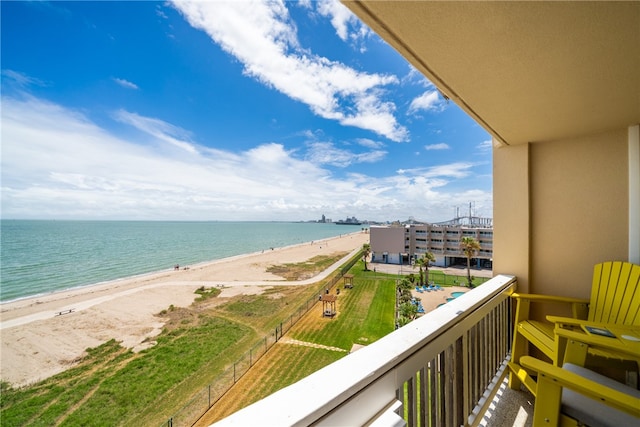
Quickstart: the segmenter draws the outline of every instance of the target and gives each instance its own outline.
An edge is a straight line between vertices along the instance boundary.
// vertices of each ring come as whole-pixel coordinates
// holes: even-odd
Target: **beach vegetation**
[[[123,348],[116,340],[111,340],[101,346],[87,350],[87,354],[75,367],[32,386],[16,389],[4,386],[0,401],[2,425],[64,425],[75,426],[98,425],[146,425],[158,423],[158,416],[169,415],[197,389],[203,387],[210,375],[234,360],[235,354],[227,355],[228,350],[243,341],[253,341],[255,337],[250,328],[229,320],[204,316],[198,317],[199,323],[182,329],[179,322],[169,322],[170,332],[157,337],[157,345],[139,353]]]
[[[263,334],[272,332],[274,328],[290,315],[291,317],[293,311],[313,298],[317,291],[317,286],[311,285],[307,286],[289,286],[265,287],[261,293],[253,295],[238,295],[212,308],[207,312],[209,315],[220,316],[242,323],[248,324],[258,332]]]
[[[203,285],[194,292],[200,296],[195,299],[196,302],[201,302],[211,298],[215,298],[215,297],[219,296],[222,291],[220,288],[215,287],[207,288]]]
[[[349,252],[336,252],[329,255],[322,255],[316,256],[304,262],[296,263],[288,263],[270,266],[266,271],[276,275],[280,276],[289,281],[293,281],[304,280],[315,276],[340,260],[346,256]]]

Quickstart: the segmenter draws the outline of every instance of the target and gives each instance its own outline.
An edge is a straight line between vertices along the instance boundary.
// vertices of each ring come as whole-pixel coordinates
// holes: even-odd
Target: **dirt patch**
[[[269,299],[279,299],[284,297],[286,296],[282,293],[275,293],[267,295]]]

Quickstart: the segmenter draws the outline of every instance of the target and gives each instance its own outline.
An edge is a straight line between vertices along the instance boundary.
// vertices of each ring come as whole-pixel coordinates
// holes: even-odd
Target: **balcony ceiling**
[[[347,1],[343,3],[405,57],[446,95],[482,125],[500,142],[511,145],[570,138],[623,128],[640,122],[640,2],[452,2],[430,1]]]

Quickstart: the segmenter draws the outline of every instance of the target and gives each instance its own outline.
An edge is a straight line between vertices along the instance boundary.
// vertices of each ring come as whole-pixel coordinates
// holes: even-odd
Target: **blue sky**
[[[428,80],[337,1],[237,2],[1,2],[1,52],[2,86],[1,115],[2,218],[180,220],[310,220],[324,215],[335,220],[351,217],[377,221],[416,219],[435,222],[453,218],[456,207],[466,213],[470,202],[479,216],[492,216],[491,136],[454,104],[444,100]]]

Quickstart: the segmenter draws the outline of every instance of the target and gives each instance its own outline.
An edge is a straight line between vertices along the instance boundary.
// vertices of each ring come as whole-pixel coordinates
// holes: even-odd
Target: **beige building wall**
[[[493,151],[493,231],[493,274],[511,274],[518,277],[518,288],[520,292],[529,292],[530,261],[530,228],[529,197],[529,145],[518,145],[514,146],[495,147]]]
[[[383,253],[387,252],[392,259],[397,263],[396,259],[399,258],[399,254],[406,252],[405,247],[405,227],[380,227],[372,226],[370,229],[370,242],[371,250],[376,262],[382,262],[381,258]]]
[[[627,260],[629,243],[629,186],[628,129],[614,131],[575,139],[494,149],[494,272],[518,275],[520,292],[540,293],[590,298],[593,264],[610,260]]]

